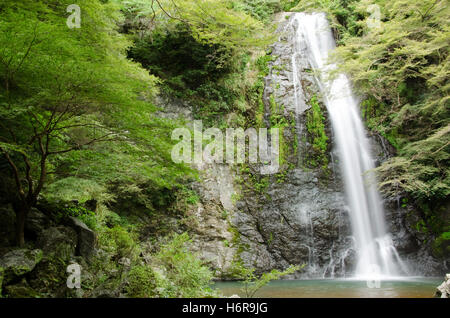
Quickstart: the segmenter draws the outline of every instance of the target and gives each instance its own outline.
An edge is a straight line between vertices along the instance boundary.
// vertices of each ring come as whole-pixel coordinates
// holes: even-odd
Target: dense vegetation
[[[363,96],[362,113],[369,128],[384,137],[395,149],[396,154],[379,168],[382,189],[388,194],[415,204],[422,219],[419,227],[433,236],[436,256],[447,257],[450,249],[448,201],[450,188],[449,171],[450,134],[449,109],[449,8],[445,0],[348,0],[200,0],[80,0],[76,3],[82,8],[80,28],[69,28],[66,23],[69,14],[66,10],[73,0],[4,0],[0,7],[0,205],[12,204],[16,217],[16,245],[28,246],[23,226],[32,209],[40,205],[50,207],[53,221],[59,224],[68,216],[76,217],[98,233],[98,245],[105,253],[98,256],[89,267],[93,276],[84,283],[88,294],[100,286],[111,289],[119,288],[132,297],[210,297],[218,295],[209,286],[213,274],[189,249],[188,234],[174,234],[175,230],[164,222],[167,215],[184,216],[184,210],[198,201],[198,194],[188,186],[197,175],[189,166],[174,163],[170,157],[172,130],[184,123],[158,117],[155,96],[161,95],[182,99],[194,106],[194,117],[217,127],[263,127],[264,106],[262,102],[263,82],[271,56],[264,49],[274,40],[271,22],[274,12],[322,9],[327,12],[334,28],[339,46],[336,58],[351,77],[359,94]],[[313,167],[327,167],[327,137],[324,133],[323,115],[317,100],[313,98],[308,116],[308,127],[315,156],[309,160]],[[66,255],[46,257],[48,289],[65,280]],[[148,252],[140,246],[143,230],[142,219],[156,229],[151,234],[158,248]],[[381,9],[381,27],[367,28],[367,6],[377,3]],[[250,269],[241,269],[240,276],[257,287],[261,283]],[[274,113],[270,121],[273,126],[283,128],[289,125]],[[269,182],[265,178],[251,182],[261,193]],[[294,271],[291,267],[286,273],[274,272],[261,277],[263,282]],[[118,260],[130,259],[131,270],[124,274]],[[142,261],[145,254],[150,254],[151,262]]]

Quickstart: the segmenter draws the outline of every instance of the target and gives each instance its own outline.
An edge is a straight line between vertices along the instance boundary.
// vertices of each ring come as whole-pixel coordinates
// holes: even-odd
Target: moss
[[[108,230],[108,228],[104,229],[100,232],[98,237],[99,241],[99,245],[106,251],[111,254],[115,258],[119,259],[123,257],[130,258],[132,261],[138,257],[141,248],[137,245],[135,234],[123,227],[119,226],[114,227]]]
[[[156,293],[155,290],[157,286],[155,274],[152,268],[148,266],[134,266],[128,274],[128,281],[126,289],[127,293],[129,297],[138,298],[147,298],[154,297]]]
[[[43,261],[38,264],[36,268],[33,272],[32,278],[30,281],[30,285],[41,294],[41,296],[47,297],[52,295],[56,291],[63,289],[65,287],[67,276],[66,270],[67,268],[68,262],[62,258],[58,257],[54,255],[50,255],[45,257]]]
[[[90,229],[96,231],[99,226],[97,222],[96,213],[84,207],[77,204],[71,203],[66,203],[66,206],[62,208],[56,207],[54,209],[58,211],[55,216],[56,223],[61,223],[65,218],[70,217],[68,216],[77,218],[87,225]]]
[[[16,285],[12,285],[8,286],[5,287],[5,293],[8,298],[36,298],[40,297],[40,294],[29,286],[26,282],[27,281],[22,281],[22,282]]]
[[[427,233],[428,231],[427,227],[423,219],[422,219],[418,221],[414,226],[417,231],[423,233]]]
[[[446,258],[450,257],[450,232],[443,232],[439,237],[435,239],[433,243],[432,248],[434,255],[440,258]]]
[[[311,107],[306,116],[306,125],[308,133],[308,141],[311,145],[312,151],[307,157],[307,164],[313,168],[320,168],[326,178],[329,176],[330,172],[328,168],[328,137],[325,130],[325,119],[320,105],[318,101],[317,96],[313,96],[310,102]]]
[[[264,127],[264,119],[265,107],[263,102],[264,84],[264,78],[268,75],[270,71],[269,64],[274,59],[269,53],[258,58],[255,63],[255,66],[258,73],[257,78],[253,86],[250,91],[249,97],[250,103],[254,105],[256,110],[255,115],[248,118],[254,118],[254,123],[256,126],[261,128]]]

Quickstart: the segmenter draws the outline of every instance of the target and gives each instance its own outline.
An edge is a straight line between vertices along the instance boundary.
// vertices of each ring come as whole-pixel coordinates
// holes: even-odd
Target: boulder
[[[74,229],[68,227],[62,226],[58,226],[56,227],[51,227],[42,231],[38,238],[37,244],[44,252],[47,257],[51,256],[55,256],[64,259],[68,259],[75,254],[77,243],[77,235]]]
[[[15,278],[20,277],[32,271],[41,260],[43,255],[42,250],[38,249],[33,250],[23,249],[17,249],[9,252],[4,255],[0,260],[0,268],[2,268],[4,273],[2,274],[4,283],[8,283],[15,279]]]
[[[49,218],[42,212],[36,208],[32,208],[29,213],[26,220],[25,225],[25,231],[27,235],[37,238],[42,232],[50,226],[51,222]]]
[[[21,281],[21,283],[13,285],[6,286],[5,289],[5,294],[10,298],[34,298],[39,297],[39,293],[33,289],[29,286],[25,279]]]
[[[76,251],[77,255],[83,256],[87,261],[93,256],[95,252],[96,240],[96,236],[95,232],[88,228],[87,225],[78,219],[73,217],[69,217],[67,224],[75,230],[78,236],[78,239]]]
[[[441,285],[438,286],[436,292],[434,296],[437,298],[450,298],[450,274],[446,274],[444,281]]]

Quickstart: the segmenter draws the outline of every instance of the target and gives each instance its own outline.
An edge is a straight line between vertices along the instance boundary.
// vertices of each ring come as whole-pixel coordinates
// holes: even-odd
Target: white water
[[[390,277],[406,274],[407,270],[397,253],[390,237],[386,230],[382,201],[377,190],[376,181],[372,175],[369,183],[368,171],[374,168],[374,161],[370,152],[369,144],[359,112],[358,104],[351,92],[350,82],[344,74],[337,75],[333,80],[325,80],[336,65],[327,63],[328,55],[336,46],[328,23],[324,13],[294,13],[292,24],[296,31],[296,50],[300,49],[305,50],[312,68],[317,72],[316,78],[321,90],[332,124],[337,146],[339,151],[339,160],[344,181],[349,208],[353,234],[355,238],[358,257],[358,261],[355,274],[357,278]],[[294,84],[298,85],[297,78]]]

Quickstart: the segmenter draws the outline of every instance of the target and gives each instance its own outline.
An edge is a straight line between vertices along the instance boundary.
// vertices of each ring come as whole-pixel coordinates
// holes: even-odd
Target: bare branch
[[[189,24],[189,22],[180,18],[176,17],[173,16],[166,11],[161,4],[159,0],[153,0],[156,1],[161,10],[170,18],[176,20],[181,21],[181,22]]]

